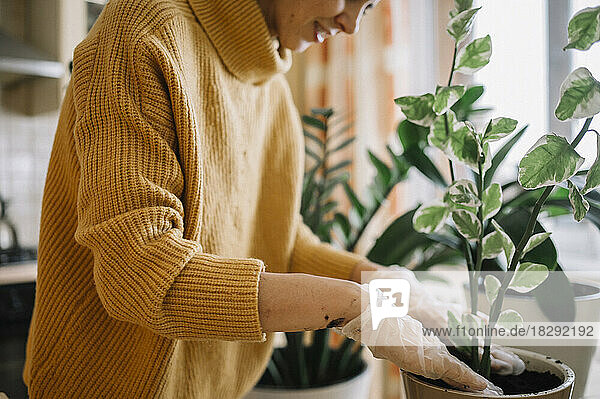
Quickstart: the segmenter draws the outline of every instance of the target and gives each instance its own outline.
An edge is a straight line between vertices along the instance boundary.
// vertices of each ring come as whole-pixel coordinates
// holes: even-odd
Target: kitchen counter
[[[24,262],[22,263],[17,263],[6,266],[0,266],[0,285],[16,284],[27,283],[36,281],[37,273],[37,262]]]

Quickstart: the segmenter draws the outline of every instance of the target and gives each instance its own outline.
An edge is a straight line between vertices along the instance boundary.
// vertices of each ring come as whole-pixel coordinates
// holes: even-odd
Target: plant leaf
[[[313,141],[317,144],[322,147],[323,146],[323,142],[317,137],[305,129],[303,129],[303,133],[305,137]]]
[[[455,9],[451,11],[450,16],[453,17],[461,12],[462,12],[471,8],[473,4],[473,0],[456,0],[454,1],[455,7]]]
[[[436,147],[446,153],[448,150],[448,145],[451,133],[453,132],[454,126],[456,123],[456,117],[453,111],[448,111],[447,114],[436,117],[434,121],[430,127],[430,132],[428,136],[428,143],[433,146]],[[446,130],[446,122],[448,127],[448,133]]]
[[[501,117],[490,120],[488,124],[484,135],[483,140],[488,141],[494,141],[499,140],[511,134],[515,130],[518,123],[516,120],[510,118]]]
[[[440,230],[448,216],[448,208],[443,204],[434,204],[436,205],[425,206],[421,206],[415,213],[413,217],[413,226],[416,231],[428,234]]]
[[[496,298],[500,287],[502,283],[494,276],[490,274],[486,275],[484,280],[485,294],[487,298],[490,305],[492,305]]]
[[[498,323],[506,329],[510,329],[514,327],[518,328],[522,326],[523,322],[522,316],[516,311],[511,309],[508,309],[501,312],[498,318]]]
[[[591,191],[600,186],[600,135],[596,135],[597,143],[597,152],[596,159],[594,163],[587,174],[586,179],[585,185],[582,191],[585,195]]]
[[[420,96],[406,96],[395,99],[395,103],[399,105],[406,118],[415,124],[427,127],[431,125],[435,116],[433,109],[434,98],[433,94],[428,93]]]
[[[448,320],[448,327],[451,332],[458,332],[458,328],[462,325],[461,324],[458,319],[454,313],[448,310],[447,312]],[[461,334],[452,334],[449,338],[453,344],[457,347],[467,346],[470,344],[468,339],[465,335]]]
[[[502,191],[501,187],[498,183],[494,183],[484,190],[482,197],[483,201],[482,215],[484,220],[491,218],[496,215],[502,206]]]
[[[433,107],[433,109],[436,115],[441,115],[445,113],[464,95],[465,91],[465,87],[460,85],[455,86],[437,86],[436,91]]]
[[[482,242],[482,259],[494,259],[503,252],[504,248],[504,242],[500,233],[495,231],[485,236]]]
[[[474,183],[471,181],[466,179],[462,179],[454,182],[447,190],[448,196],[447,196],[453,203],[469,207],[477,207],[481,205],[481,201],[479,199],[477,195],[477,190]]]
[[[529,262],[522,262],[517,268],[509,284],[508,288],[512,289],[520,293],[526,293],[534,289],[544,282],[548,276],[549,272],[547,266],[540,264]]]
[[[455,40],[457,44],[461,43],[465,39],[469,33],[471,29],[474,19],[475,14],[478,12],[481,7],[478,8],[470,9],[461,12],[452,18],[449,22],[447,27],[447,31]]]
[[[576,13],[569,22],[568,29],[569,44],[563,49],[568,49],[573,48],[581,50],[587,50],[596,42],[600,40],[600,6],[583,9]]]
[[[564,181],[574,175],[584,160],[570,145],[564,137],[553,134],[542,136],[527,153],[521,161],[519,165],[519,174],[518,179],[520,184],[526,189],[533,189],[545,186],[554,185]]]
[[[588,201],[582,195],[577,187],[569,180],[567,181],[569,192],[569,200],[573,209],[574,218],[578,223],[584,218],[588,211],[590,206]]]
[[[484,67],[489,63],[492,52],[492,44],[490,34],[484,37],[476,39],[465,47],[461,48],[457,54],[457,64],[455,71],[464,74],[472,74]]]
[[[361,219],[365,216],[366,212],[366,208],[365,207],[358,198],[356,194],[347,181],[346,180],[343,184],[344,189],[349,200],[353,207],[354,208]]]
[[[449,142],[449,152],[447,149],[446,154],[452,159],[463,163],[474,170],[478,170],[479,145],[472,129],[469,125],[464,122],[460,122],[455,125],[454,130],[451,132]]]
[[[560,120],[588,118],[600,112],[600,84],[585,67],[580,67],[569,74],[561,86],[560,91],[560,100],[555,112],[556,117]]]
[[[380,159],[373,153],[369,149],[368,154],[371,162],[375,167],[378,173],[376,179],[383,187],[387,186],[390,182],[392,174],[390,168]]]
[[[496,231],[500,234],[500,239],[501,237],[502,244],[507,261],[508,264],[510,265],[512,259],[515,253],[515,246],[511,239],[508,235],[496,221],[492,219],[491,222]]]
[[[462,209],[452,211],[451,215],[454,223],[456,227],[460,234],[464,237],[469,240],[474,240],[478,239],[480,234],[481,234],[482,226],[476,215],[472,212]]]
[[[326,131],[327,130],[327,126],[324,122],[319,119],[312,116],[304,115],[303,114],[302,119],[303,123],[316,128],[322,131]]]
[[[334,153],[339,151],[349,145],[354,141],[356,137],[350,137],[341,143],[331,150],[328,151],[333,154]]]
[[[488,186],[491,182],[494,176],[496,171],[506,156],[517,142],[518,142],[525,132],[529,126],[525,126],[508,140],[503,145],[496,153],[493,157],[490,168],[486,172],[484,180],[484,186]]]
[[[550,232],[543,232],[545,233],[540,233],[532,235],[529,239],[522,253],[522,257],[523,256],[536,247],[543,243],[551,234]]]
[[[352,161],[350,160],[345,160],[331,167],[326,170],[327,174],[329,175],[333,173],[350,165],[351,165]]]

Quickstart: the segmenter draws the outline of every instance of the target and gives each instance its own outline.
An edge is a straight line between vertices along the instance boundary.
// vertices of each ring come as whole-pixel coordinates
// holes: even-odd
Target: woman
[[[339,32],[355,33],[365,10],[376,5],[377,0],[208,0],[111,0],[88,36],[75,48],[72,77],[62,106],[44,191],[39,248],[37,298],[28,341],[24,378],[32,398],[102,397],[135,398],[236,398],[249,391],[264,371],[272,349],[272,332],[316,329],[348,322],[360,315],[360,272],[379,269],[361,256],[340,251],[318,242],[298,217],[303,169],[303,138],[299,119],[283,74],[290,66],[290,50],[301,50]],[[480,390],[486,383],[456,361],[448,372],[452,381]]]

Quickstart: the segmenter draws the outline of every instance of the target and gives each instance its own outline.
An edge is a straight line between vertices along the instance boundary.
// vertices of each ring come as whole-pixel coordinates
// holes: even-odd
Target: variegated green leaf
[[[521,315],[516,311],[511,309],[508,309],[501,312],[498,318],[498,324],[505,328],[510,330],[515,327],[520,328],[523,324],[523,319]]]
[[[542,232],[544,233],[540,233],[532,235],[529,239],[522,253],[521,257],[522,257],[527,253],[545,241],[551,234],[550,232]]]
[[[441,115],[445,113],[463,96],[465,92],[465,86],[455,85],[457,86],[437,86],[433,109],[436,115]]]
[[[511,239],[508,235],[502,228],[495,220],[491,220],[492,225],[499,234],[502,242],[502,246],[506,257],[507,263],[510,264],[513,257],[515,253],[515,246]]]
[[[600,135],[596,135],[597,143],[597,152],[596,159],[594,163],[590,169],[586,177],[586,181],[583,189],[583,193],[586,194],[600,186]]]
[[[563,49],[568,49],[573,48],[581,50],[587,50],[596,42],[600,41],[600,6],[585,8],[576,13],[571,19],[568,26],[568,30],[569,44]]]
[[[477,189],[472,181],[466,179],[462,179],[456,181],[447,189],[448,197],[453,203],[469,207],[478,207],[481,203],[478,197],[477,193]]]
[[[573,214],[576,221],[579,222],[585,217],[588,211],[590,206],[588,201],[582,195],[577,187],[569,180],[567,181],[569,192],[569,200],[573,209]]]
[[[555,112],[556,117],[560,120],[588,118],[600,112],[600,84],[585,67],[580,67],[567,76],[560,89],[560,100]]]
[[[460,49],[457,55],[457,62],[455,71],[464,74],[473,74],[488,64],[492,53],[492,44],[490,35],[477,39]]]
[[[420,232],[428,234],[439,230],[443,226],[446,219],[447,219],[449,210],[444,204],[434,204],[436,205],[425,206],[421,206],[415,213],[413,217],[413,225],[414,229]]]
[[[478,170],[479,149],[479,145],[472,127],[464,122],[460,122],[454,125],[454,131],[450,133],[449,146],[446,155],[452,159],[463,163],[474,170]]]
[[[428,140],[429,144],[445,152],[447,151],[450,136],[449,133],[452,132],[456,123],[456,117],[453,111],[448,111],[447,114],[436,117],[430,128],[430,131],[428,135]],[[448,127],[448,131],[447,133],[446,126],[446,122]]]
[[[482,259],[494,259],[503,252],[504,248],[504,242],[500,233],[496,231],[490,233],[483,238],[482,245]]]
[[[508,288],[512,289],[520,293],[525,293],[529,292],[537,287],[546,280],[549,273],[547,266],[530,262],[522,262],[517,268],[509,284]]]
[[[462,12],[471,8],[473,4],[473,0],[455,0],[454,2],[455,6],[453,10],[450,11],[450,17],[452,18]]]
[[[461,334],[455,334],[458,332],[458,328],[462,326],[456,315],[451,311],[447,311],[448,321],[448,327],[453,335],[449,338],[456,347],[461,347],[470,345],[468,338]]]
[[[491,275],[486,275],[484,282],[485,294],[491,306],[496,299],[501,283],[495,276]]]
[[[447,28],[448,33],[455,39],[456,43],[460,43],[466,38],[470,31],[473,23],[474,17],[481,7],[473,9],[469,9],[461,12],[452,18],[449,22]]]
[[[564,137],[553,134],[542,136],[538,141],[527,153],[521,161],[519,165],[519,174],[518,179],[520,184],[526,189],[534,189],[545,186],[554,185],[564,181],[574,175],[585,160],[572,148]]]
[[[502,205],[502,191],[501,186],[497,183],[493,183],[485,190],[484,190],[482,198],[483,200],[483,204],[482,215],[484,220],[491,218],[497,214],[500,209]]]
[[[483,328],[483,320],[477,316],[470,313],[467,312],[463,313],[461,318],[462,324],[466,329],[467,332],[470,331],[477,333],[477,329]],[[469,335],[472,337],[477,337],[476,335]],[[478,338],[483,338],[480,335]]]
[[[429,127],[435,118],[435,114],[433,111],[434,96],[428,92],[427,94],[419,96],[406,96],[395,99],[395,103],[399,105],[406,118],[412,122],[420,126]]]
[[[469,240],[474,240],[478,239],[481,232],[482,227],[480,222],[477,217],[474,213],[469,211],[460,209],[461,210],[455,210],[451,212],[452,219],[456,227],[460,234],[464,237]]]
[[[515,130],[518,123],[516,120],[510,118],[501,117],[490,120],[487,126],[483,139],[487,141],[492,141],[499,140],[511,134]]]

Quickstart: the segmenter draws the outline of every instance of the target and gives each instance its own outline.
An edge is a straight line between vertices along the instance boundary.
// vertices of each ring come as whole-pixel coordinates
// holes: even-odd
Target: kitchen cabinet
[[[3,106],[14,112],[30,115],[58,111],[70,77],[69,66],[75,46],[83,39],[102,8],[105,0],[2,0],[4,9],[0,19],[0,32],[10,38],[10,45],[0,45],[0,81],[2,85]],[[4,69],[1,62],[4,56]]]

